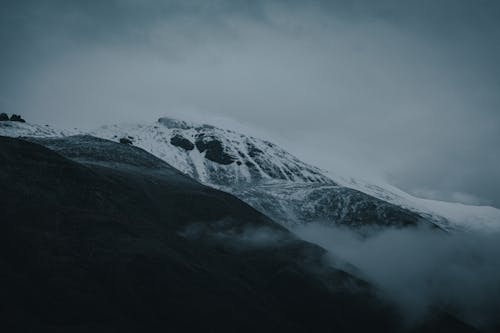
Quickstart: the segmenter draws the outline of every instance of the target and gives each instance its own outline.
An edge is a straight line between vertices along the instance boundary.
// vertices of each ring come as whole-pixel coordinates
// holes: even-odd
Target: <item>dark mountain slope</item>
[[[76,155],[70,160],[40,145],[16,139],[0,137],[0,209],[2,216],[0,227],[0,293],[2,297],[0,315],[5,331],[101,331],[105,332],[192,331],[320,331],[351,332],[371,330],[394,331],[397,319],[386,305],[374,297],[368,285],[341,271],[322,265],[323,250],[297,239],[284,229],[233,196],[204,186],[184,176],[168,165],[139,149],[89,137],[76,137],[46,144],[70,151]]]

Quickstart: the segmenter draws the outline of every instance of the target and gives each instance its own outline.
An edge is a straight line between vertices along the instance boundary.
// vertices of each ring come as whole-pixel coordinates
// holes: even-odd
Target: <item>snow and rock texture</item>
[[[170,179],[174,179],[189,180],[189,183],[198,183],[164,161],[137,147],[121,144],[88,135],[72,135],[74,136],[41,138],[29,137],[23,139],[45,146],[67,158],[80,163],[84,164],[108,167],[125,171],[146,174],[155,177],[161,176]]]
[[[389,184],[382,182],[373,180],[367,181],[360,178],[355,179],[329,174],[338,184],[364,192],[385,201],[415,212],[428,219],[433,221],[445,229],[463,230],[466,231],[472,230],[492,232],[500,232],[500,209],[489,206],[481,206],[467,205],[460,203],[449,202],[419,198],[411,195]]]
[[[149,151],[190,176],[206,184],[222,189],[235,195],[283,225],[290,227],[300,224],[311,222],[348,225],[352,227],[359,227],[368,225],[391,226],[415,225],[426,222],[419,215],[350,188],[339,186],[320,169],[302,162],[273,143],[231,131],[204,124],[199,124],[168,118],[160,118],[157,123],[146,125],[122,125],[104,126],[91,133],[96,136],[116,141],[125,138],[132,140],[134,145]]]
[[[324,183],[333,183],[331,179],[323,175],[320,169],[306,164],[272,143],[231,131],[204,124],[195,124],[168,118],[160,118],[157,123],[141,125],[136,124],[104,126],[90,133],[95,136],[116,141],[123,137],[132,140],[133,144],[146,150],[159,157],[188,175],[206,184],[232,187],[242,184],[254,184],[263,181],[276,179],[293,182]]]
[[[430,221],[411,211],[368,195],[360,191],[333,184],[329,185],[317,183],[297,183],[278,181],[274,181],[242,188],[232,189],[232,193],[275,220],[287,226],[292,226],[305,223],[316,222],[329,225],[333,223],[352,227],[377,226],[381,227],[394,226],[408,226],[420,224],[426,225]]]
[[[18,122],[12,121],[0,121],[0,135],[4,136],[15,137],[57,137],[73,135],[81,133],[82,132],[76,129],[70,130],[62,130],[56,129],[48,125],[38,125],[27,123]]]
[[[157,123],[146,125],[122,125],[104,126],[91,133],[96,136],[116,141],[125,138],[132,140],[134,145],[149,151],[190,176],[204,183],[232,193],[281,224],[290,227],[299,224],[314,222],[348,225],[352,227],[359,227],[368,225],[385,226],[401,226],[425,223],[420,215],[352,189],[339,186],[316,167],[306,164],[273,143],[231,131],[204,124],[199,124],[168,118],[160,118]]]
[[[376,225],[409,225],[420,224],[423,220],[430,221],[444,229],[479,230],[500,230],[500,210],[492,207],[474,206],[416,198],[390,185],[333,175],[301,161],[272,143],[232,131],[204,124],[199,124],[168,118],[160,118],[157,122],[146,124],[128,124],[104,126],[88,134],[113,141],[126,141],[149,152],[165,161],[182,172],[203,183],[232,193],[282,224],[288,226],[314,221],[329,224],[333,223],[353,226]],[[45,126],[0,121],[0,135],[6,136],[57,137],[83,133],[76,130],[68,131],[58,130]]]

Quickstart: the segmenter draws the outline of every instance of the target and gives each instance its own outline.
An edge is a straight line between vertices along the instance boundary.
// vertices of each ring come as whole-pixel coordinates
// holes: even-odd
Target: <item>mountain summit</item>
[[[128,137],[134,144],[147,150],[166,161],[188,175],[206,184],[231,187],[242,184],[254,184],[271,180],[280,180],[296,182],[323,183],[333,183],[333,181],[322,174],[321,170],[303,162],[271,142],[259,139],[232,131],[205,124],[197,124],[171,118],[163,117],[153,124],[145,125],[120,125],[104,126],[90,133],[96,136],[117,141],[120,137]]]

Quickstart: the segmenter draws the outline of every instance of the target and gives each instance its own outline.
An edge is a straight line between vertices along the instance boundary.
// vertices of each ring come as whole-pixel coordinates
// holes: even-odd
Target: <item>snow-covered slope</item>
[[[360,178],[355,179],[335,176],[330,173],[327,175],[340,185],[356,189],[385,201],[415,212],[422,216],[437,222],[438,224],[447,229],[473,230],[490,231],[500,231],[500,209],[489,206],[480,206],[426,199],[415,197],[387,183],[373,180],[367,181]]]
[[[128,138],[133,144],[146,150],[194,178],[206,184],[222,186],[233,186],[240,184],[256,183],[265,180],[278,179],[295,182],[307,182],[332,183],[331,179],[323,175],[320,169],[304,163],[277,146],[269,142],[227,130],[203,124],[194,124],[168,118],[160,118],[157,122],[150,124],[140,124],[104,126],[90,133],[95,136],[116,141],[122,138]]]
[[[70,130],[64,130],[56,129],[51,126],[47,125],[39,125],[14,121],[0,121],[0,135],[4,136],[15,137],[38,137],[42,138],[49,137],[57,137],[73,135],[81,133],[82,132],[76,129]]]
[[[313,221],[357,226],[366,225],[397,225],[420,224],[423,220],[430,221],[445,229],[475,229],[500,230],[500,210],[492,207],[474,206],[416,198],[388,184],[343,177],[326,172],[303,162],[272,143],[232,131],[204,124],[199,124],[168,118],[161,118],[156,122],[141,124],[127,124],[103,126],[89,133],[94,136],[115,141],[124,139],[162,159],[182,172],[203,183],[232,193],[282,224],[288,226]],[[59,130],[46,126],[9,122],[0,122],[0,135],[12,136],[55,137],[83,133],[77,130]]]
[[[422,224],[427,224],[432,220],[428,220],[413,212],[353,189],[335,184],[305,183],[289,182],[277,180],[249,186],[229,189],[231,192],[257,209],[264,212],[275,220],[286,226],[293,226],[304,223],[315,222],[329,225],[334,224],[347,226],[356,228],[368,226],[404,226]]]

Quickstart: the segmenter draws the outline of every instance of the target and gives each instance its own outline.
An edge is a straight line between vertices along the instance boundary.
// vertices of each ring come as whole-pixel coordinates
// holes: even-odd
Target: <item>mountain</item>
[[[451,230],[496,232],[500,231],[500,209],[489,206],[480,206],[426,199],[415,197],[389,184],[383,182],[371,180],[367,181],[361,178],[353,179],[330,174],[330,177],[343,186],[356,189],[390,203],[417,213],[429,220],[434,221],[443,228]]]
[[[134,145],[141,147],[166,161],[178,169],[203,183],[232,193],[285,226],[290,226],[314,221],[326,224],[347,225],[351,227],[380,226],[436,225],[445,230],[500,230],[500,209],[487,206],[478,206],[416,198],[386,183],[341,177],[303,162],[273,143],[243,134],[213,126],[164,117],[154,123],[104,126],[92,132],[95,136],[116,140],[122,137],[131,136]],[[219,152],[228,158],[212,158]],[[213,149],[203,150],[207,143]],[[184,148],[180,141],[189,142]]]
[[[253,185],[246,188],[239,187],[230,191],[261,212],[266,212],[271,217],[285,226],[292,227],[300,224],[317,222],[328,225],[341,225],[356,228],[369,226],[374,227],[398,227],[424,225],[434,226],[430,221],[411,211],[392,204],[353,189],[333,184],[303,183],[284,182],[280,181]]]
[[[122,141],[142,148],[163,160],[189,176],[207,185],[232,193],[262,212],[287,227],[314,221],[326,224],[347,225],[352,227],[375,226],[435,225],[443,229],[500,229],[500,210],[492,207],[480,207],[415,198],[389,185],[342,177],[322,170],[301,161],[273,143],[229,130],[170,118],[161,118],[156,122],[145,124],[127,124],[103,126],[89,133],[95,136],[115,141]],[[6,122],[0,122],[0,135],[14,136],[57,137],[78,133],[78,131],[59,131],[35,125]]]
[[[323,183],[329,184],[334,182],[322,174],[321,170],[302,162],[273,143],[231,131],[204,124],[189,123],[185,121],[168,118],[160,118],[157,123],[146,125],[141,124],[104,126],[90,133],[95,136],[117,141],[121,138],[128,138],[135,145],[144,149],[159,157],[193,178],[210,185],[234,187],[240,185],[253,184],[276,179],[294,182]]]
[[[420,215],[352,189],[338,185],[320,169],[303,162],[273,143],[250,136],[204,124],[199,124],[168,118],[160,118],[157,123],[146,125],[122,125],[104,126],[92,132],[95,136],[117,141],[126,137],[132,144],[147,150],[193,178],[203,183],[229,192],[237,196],[255,208],[287,227],[310,222],[321,222],[326,224],[347,225],[351,227],[374,226],[399,226],[429,224]]]
[[[82,133],[76,129],[70,130],[64,130],[56,129],[49,125],[40,125],[23,122],[11,121],[0,121],[0,135],[4,136],[15,137],[60,137],[72,135]]]
[[[2,214],[0,240],[1,284],[0,326],[5,331],[151,332],[162,331],[278,331],[297,332],[327,330],[339,332],[358,332],[370,330],[392,332],[404,330],[399,317],[390,306],[376,296],[373,287],[347,273],[324,264],[325,250],[298,239],[291,233],[232,195],[207,187],[181,173],[170,165],[139,148],[89,136],[80,135],[61,138],[32,138],[28,141],[0,136],[0,210]],[[473,332],[470,328],[442,312],[435,311],[435,315],[415,331],[454,331]]]

